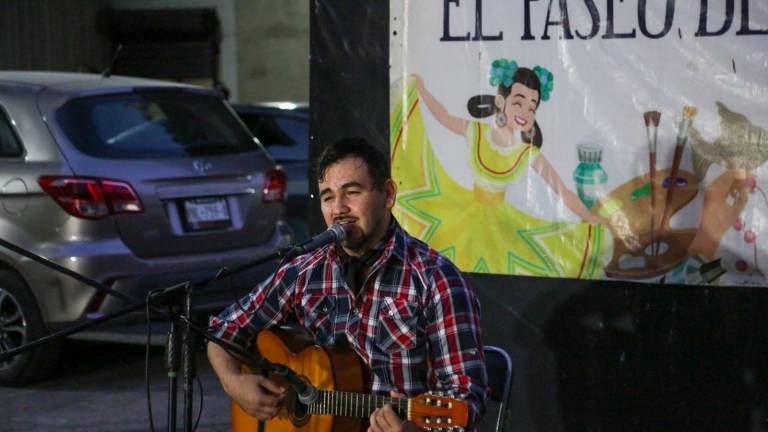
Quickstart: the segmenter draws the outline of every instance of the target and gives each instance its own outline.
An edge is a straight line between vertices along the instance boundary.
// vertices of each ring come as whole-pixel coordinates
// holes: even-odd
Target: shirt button
[[[394,316],[394,311],[389,311],[388,315],[391,317]]]

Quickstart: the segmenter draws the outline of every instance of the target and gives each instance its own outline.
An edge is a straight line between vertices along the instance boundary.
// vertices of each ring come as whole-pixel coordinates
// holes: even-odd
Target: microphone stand
[[[168,370],[168,431],[175,432],[176,428],[177,388],[177,381],[180,353],[183,370],[183,382],[185,409],[184,416],[185,431],[191,432],[193,412],[193,381],[196,375],[196,367],[194,359],[194,350],[197,345],[196,338],[192,337],[193,332],[218,345],[254,370],[262,369],[275,372],[285,377],[295,389],[306,389],[308,384],[302,380],[292,371],[283,365],[272,363],[263,358],[258,359],[248,352],[208,333],[206,329],[194,324],[192,299],[195,289],[205,287],[211,283],[234,275],[248,269],[277,259],[281,259],[296,253],[297,247],[287,247],[229,270],[223,267],[215,276],[196,281],[187,281],[168,287],[149,291],[146,300],[139,301],[108,287],[94,280],[0,238],[0,245],[20,254],[56,271],[71,277],[95,289],[133,303],[117,311],[45,336],[0,354],[0,363],[44,344],[88,329],[148,306],[154,311],[169,319],[166,366]],[[183,350],[179,351],[178,323],[183,321]],[[168,313],[157,307],[153,303],[168,304]],[[179,299],[183,294],[183,308]]]

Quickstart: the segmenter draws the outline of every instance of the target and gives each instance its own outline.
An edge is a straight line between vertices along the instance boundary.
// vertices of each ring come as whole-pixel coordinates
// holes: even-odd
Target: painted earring
[[[507,118],[503,111],[498,111],[495,117],[495,122],[496,126],[501,128],[505,126],[507,122]]]

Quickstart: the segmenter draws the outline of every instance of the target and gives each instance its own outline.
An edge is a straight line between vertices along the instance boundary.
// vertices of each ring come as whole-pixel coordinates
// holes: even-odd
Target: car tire
[[[47,334],[37,303],[27,286],[15,273],[7,270],[0,270],[0,353],[2,353],[40,338]],[[0,362],[0,384],[9,385],[19,385],[44,376],[56,365],[61,348],[61,341],[54,341],[24,353],[4,362]]]

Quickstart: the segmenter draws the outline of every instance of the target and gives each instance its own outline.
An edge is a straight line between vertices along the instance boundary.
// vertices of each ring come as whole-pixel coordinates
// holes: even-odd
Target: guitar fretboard
[[[318,390],[318,397],[316,401],[308,405],[308,414],[328,415],[363,418],[369,417],[374,410],[382,407],[386,404],[391,404],[397,414],[407,413],[408,403],[408,399],[404,398],[395,398],[381,395],[372,395],[357,393],[322,390]]]

